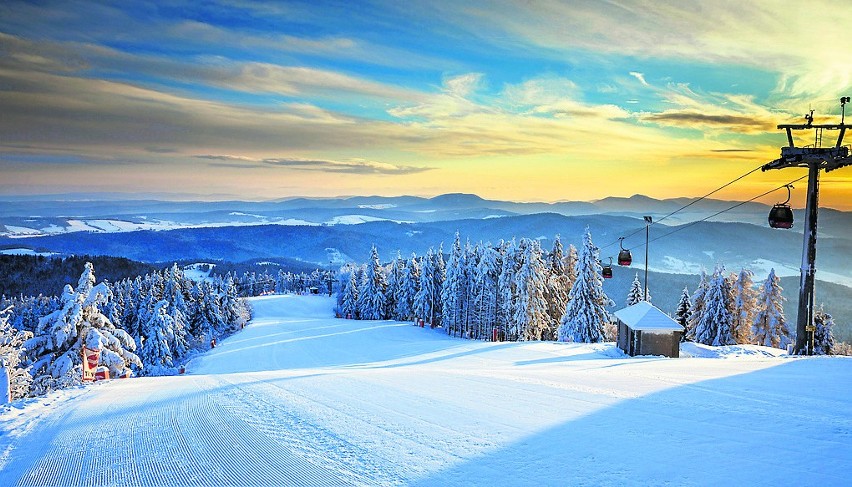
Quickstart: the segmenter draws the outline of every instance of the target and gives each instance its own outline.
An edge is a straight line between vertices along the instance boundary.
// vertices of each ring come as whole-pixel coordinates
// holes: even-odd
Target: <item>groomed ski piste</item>
[[[351,485],[370,486],[755,485],[849,485],[852,468],[852,359],[845,357],[788,357],[779,350],[748,346],[718,348],[684,345],[681,358],[626,357],[610,343],[592,345],[543,342],[495,343],[450,338],[441,331],[393,321],[357,321],[333,318],[331,297],[283,295],[252,298],[255,318],[246,328],[188,364],[187,375],[107,381],[15,403],[0,410],[0,486],[224,486]]]

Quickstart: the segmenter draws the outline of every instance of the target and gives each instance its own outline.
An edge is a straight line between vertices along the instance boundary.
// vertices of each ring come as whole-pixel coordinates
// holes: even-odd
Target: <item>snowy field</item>
[[[0,409],[0,486],[413,485],[417,486],[518,485],[850,485],[852,468],[852,358],[790,358],[757,346],[719,350],[690,345],[684,349],[689,358],[624,357],[613,346],[546,343],[487,343],[447,338],[440,330],[420,329],[407,323],[338,320],[331,316],[332,299],[313,296],[273,296],[252,299],[256,320],[209,353],[190,362],[187,376],[109,381],[62,392]]]

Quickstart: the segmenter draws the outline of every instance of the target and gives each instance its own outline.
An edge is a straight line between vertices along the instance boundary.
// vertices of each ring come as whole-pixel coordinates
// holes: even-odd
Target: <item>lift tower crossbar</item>
[[[777,129],[785,129],[789,145],[781,148],[781,157],[764,165],[761,170],[781,169],[793,167],[808,168],[808,188],[804,227],[804,236],[796,330],[795,354],[809,354],[813,352],[814,283],[819,189],[819,175],[821,170],[829,172],[852,164],[849,147],[842,144],[846,130],[852,126],[845,123],[814,125],[812,112],[806,119],[809,123],[801,124],[778,125]],[[811,146],[795,147],[792,130],[816,130],[815,144]],[[819,147],[823,130],[839,130],[838,139],[833,147]],[[845,97],[841,101],[842,107],[849,98]]]

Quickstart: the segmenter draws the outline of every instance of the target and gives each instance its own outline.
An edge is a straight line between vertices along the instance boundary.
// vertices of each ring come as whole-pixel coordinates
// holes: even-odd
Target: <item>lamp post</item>
[[[643,216],[644,220],[646,223],[646,234],[645,257],[645,278],[644,301],[648,302],[648,263],[649,241],[649,229],[653,221],[651,216]]]

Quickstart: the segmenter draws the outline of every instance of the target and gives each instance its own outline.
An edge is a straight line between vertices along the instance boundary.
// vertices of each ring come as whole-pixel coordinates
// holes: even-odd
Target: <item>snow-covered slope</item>
[[[272,296],[253,299],[256,320],[207,354],[191,362],[186,376],[118,380],[63,392],[0,410],[0,485],[371,485],[774,485],[845,485],[852,465],[852,358],[790,358],[757,346],[737,350],[689,349],[692,358],[625,357],[610,344],[496,343],[454,340],[441,332],[392,321],[367,322],[333,319],[329,297]]]

